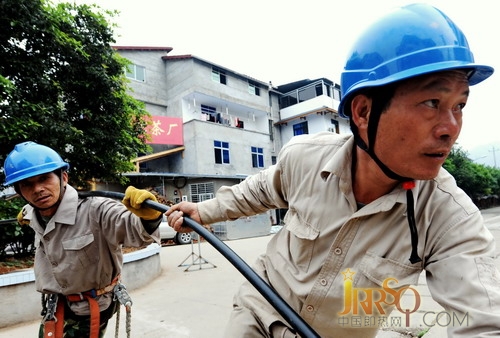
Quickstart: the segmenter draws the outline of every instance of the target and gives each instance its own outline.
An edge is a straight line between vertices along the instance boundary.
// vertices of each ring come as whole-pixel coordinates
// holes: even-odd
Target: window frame
[[[127,78],[136,81],[145,83],[146,81],[146,67],[144,66],[139,65],[135,64],[133,64],[128,67],[127,68],[125,73]],[[139,72],[138,73],[138,69],[142,69],[142,79],[137,76]]]
[[[260,96],[260,86],[254,82],[252,81],[248,81],[248,90],[249,94],[257,96]]]
[[[214,140],[214,159],[216,164],[230,164],[229,142]]]
[[[217,82],[221,84],[227,85],[227,76],[225,71],[217,67],[212,67],[211,77],[214,82]]]
[[[293,135],[295,136],[305,134],[309,134],[308,127],[308,121],[302,121],[304,122],[297,123],[293,125]]]
[[[263,149],[264,148],[260,147],[251,146],[252,166],[254,168],[264,168],[264,154]]]

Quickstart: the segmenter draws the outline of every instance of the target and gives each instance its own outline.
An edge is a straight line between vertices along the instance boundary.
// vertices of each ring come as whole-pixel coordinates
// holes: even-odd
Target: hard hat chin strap
[[[364,141],[356,130],[355,136],[356,144],[370,156],[384,173],[388,177],[394,180],[401,182],[412,181],[413,179],[401,176],[397,174],[385,165],[377,156],[374,151],[377,131],[380,118],[382,111],[382,107],[377,107],[374,101],[368,124],[367,136],[368,138],[368,146]]]
[[[407,218],[411,236],[412,251],[409,259],[412,264],[422,261],[418,254],[418,233],[414,213],[414,199],[412,190],[415,186],[415,183],[413,179],[401,176],[397,174],[385,165],[377,156],[374,151],[375,140],[382,109],[375,109],[374,111],[372,106],[372,113],[370,114],[370,118],[368,122],[368,142],[369,146],[362,140],[358,133],[357,126],[352,127],[357,146],[366,152],[375,162],[387,177],[402,183],[402,187],[406,190],[407,204]]]

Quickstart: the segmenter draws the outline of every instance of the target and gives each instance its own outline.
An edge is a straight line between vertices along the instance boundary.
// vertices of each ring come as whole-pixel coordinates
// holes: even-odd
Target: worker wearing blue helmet
[[[277,208],[288,209],[282,230],[272,237],[265,253],[257,259],[254,268],[321,337],[375,338],[379,329],[398,324],[423,328],[428,324],[412,316],[418,309],[421,300],[412,285],[416,285],[423,269],[427,272],[427,282],[434,299],[442,305],[450,317],[462,321],[448,327],[449,337],[459,338],[500,336],[500,274],[494,265],[495,241],[484,224],[480,211],[442,167],[460,133],[462,122],[462,112],[469,98],[469,87],[483,81],[493,73],[493,68],[476,63],[465,36],[452,20],[434,6],[415,4],[396,9],[369,26],[355,43],[347,59],[341,80],[342,97],[338,112],[350,120],[353,135],[338,135],[330,133],[297,136],[282,148],[276,164],[236,185],[219,189],[214,199],[197,203],[181,202],[167,211],[168,223],[178,231],[189,231],[183,225],[183,215],[188,215],[197,221],[207,224],[254,214]],[[292,323],[287,323],[249,283],[245,282],[234,297],[233,310],[227,326],[226,337],[296,337]],[[401,296],[405,290],[414,301],[410,310],[401,305]],[[390,323],[389,314],[397,320]]]
[[[17,193],[25,199],[28,203],[19,214],[18,219],[21,224],[28,224],[35,232],[35,253],[34,268],[36,289],[42,294],[42,324],[39,331],[39,338],[87,337],[94,338],[103,337],[109,320],[117,310],[120,303],[131,305],[120,279],[123,262],[122,245],[130,247],[139,247],[159,241],[156,230],[161,220],[161,212],[142,206],[144,199],[157,199],[150,191],[127,187],[123,203],[110,198],[96,197],[80,198],[76,190],[68,184],[68,165],[55,150],[34,142],[21,142],[7,156],[4,164],[5,186],[13,185]]]

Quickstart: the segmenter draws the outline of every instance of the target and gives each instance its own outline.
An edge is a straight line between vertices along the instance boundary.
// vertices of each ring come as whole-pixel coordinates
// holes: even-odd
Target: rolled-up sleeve
[[[266,212],[268,210],[287,207],[287,203],[285,200],[282,189],[282,176],[278,165],[274,165],[256,174],[249,177],[240,183],[232,186],[223,186],[218,190],[214,199],[209,200],[198,203],[198,209],[201,219],[204,224],[210,224],[225,220],[234,220],[244,216],[250,216]]]

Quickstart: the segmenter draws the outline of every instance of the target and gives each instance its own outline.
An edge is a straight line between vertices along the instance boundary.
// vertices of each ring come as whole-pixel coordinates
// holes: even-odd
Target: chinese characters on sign
[[[147,143],[156,144],[179,145],[184,145],[183,138],[183,125],[182,118],[171,117],[161,116],[151,116],[151,123],[146,129],[151,138],[151,140]]]

